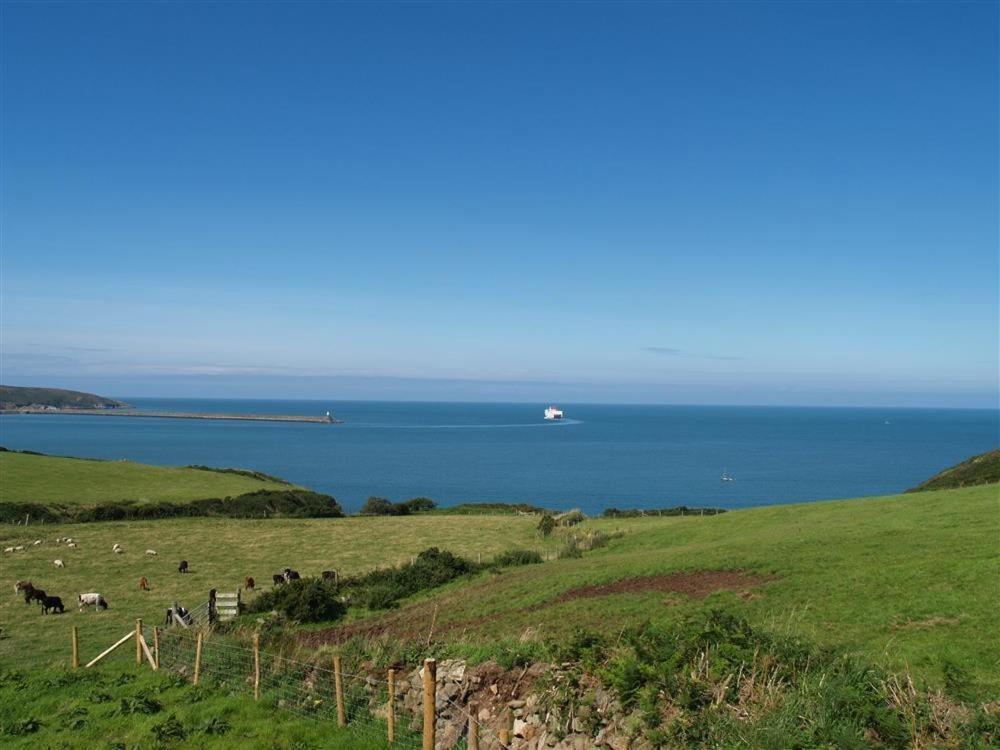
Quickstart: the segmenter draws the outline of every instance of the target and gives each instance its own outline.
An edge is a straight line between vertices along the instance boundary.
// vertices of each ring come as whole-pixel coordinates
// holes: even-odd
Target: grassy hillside
[[[26,651],[48,659],[65,655],[69,624],[80,624],[87,654],[126,630],[137,615],[156,623],[171,600],[202,601],[208,588],[232,589],[248,574],[268,587],[270,574],[288,565],[310,575],[331,567],[345,574],[404,561],[426,547],[436,546],[477,559],[513,547],[556,549],[568,534],[597,530],[624,534],[576,559],[561,559],[450,584],[385,615],[349,624],[352,633],[386,633],[394,645],[413,637],[425,643],[432,619],[438,649],[482,659],[507,649],[530,651],[581,628],[612,634],[644,621],[666,622],[714,607],[728,608],[768,631],[801,635],[817,643],[840,646],[897,670],[908,665],[918,678],[939,682],[948,664],[968,675],[976,695],[1000,697],[1000,630],[997,601],[997,540],[1000,536],[997,486],[889,497],[753,509],[714,516],[593,520],[541,542],[529,517],[443,516],[300,521],[174,520],[3,529],[0,545],[24,544],[44,535],[43,544],[2,558],[5,582],[24,577],[68,600],[83,591],[102,591],[112,604],[109,612],[44,617],[9,593],[0,597],[0,623],[11,637],[0,641],[0,661]],[[312,631],[312,643],[334,642],[343,636],[337,629]],[[54,545],[53,538],[69,534],[79,541],[76,551]],[[136,591],[139,575],[149,576],[153,592]],[[176,561],[189,559],[193,573],[177,575]],[[65,570],[52,567],[55,556],[67,560]],[[125,546],[125,555],[111,554],[115,541]],[[141,553],[150,546],[160,555],[149,560]]]
[[[995,449],[978,455],[940,472],[930,479],[911,489],[907,492],[947,489],[1000,483],[1000,449]]]
[[[88,393],[61,389],[29,387],[5,386],[0,385],[0,405],[5,409],[33,406],[51,406],[56,408],[67,409],[119,408],[129,406],[126,403]]]
[[[299,520],[169,519],[151,521],[0,527],[0,549],[26,544],[25,551],[0,556],[3,588],[0,592],[0,665],[18,663],[40,664],[66,657],[70,625],[80,625],[82,653],[89,658],[114,641],[140,616],[151,624],[161,623],[165,609],[176,599],[188,607],[206,600],[209,589],[235,590],[248,574],[269,589],[272,574],[290,566],[309,576],[331,568],[347,575],[405,561],[434,545],[477,559],[480,554],[485,558],[513,547],[542,546],[533,533],[537,518],[481,517],[394,517]],[[27,606],[13,593],[13,581],[26,578],[70,605],[63,616],[41,616],[38,606]],[[110,603],[109,611],[77,613],[74,601],[79,592],[101,591]],[[141,575],[148,577],[152,590],[144,593],[136,588]],[[189,560],[191,573],[182,576],[176,570],[180,559]],[[78,546],[71,550],[53,540],[68,535]],[[112,554],[115,542],[125,547],[122,555]],[[53,559],[64,559],[65,569],[54,568]],[[158,552],[157,557],[145,557],[147,547]]]
[[[9,522],[27,517],[36,521],[84,521],[171,517],[180,515],[254,517],[325,517],[342,515],[333,498],[296,487],[282,480],[255,472],[189,467],[180,468],[152,466],[123,461],[103,461],[58,457],[3,451],[0,455],[0,522]]]
[[[1000,697],[1000,610],[997,593],[1000,523],[998,486],[983,487],[880,498],[759,508],[713,516],[588,521],[582,529],[625,532],[623,536],[577,559],[565,559],[512,570],[501,576],[483,576],[473,584],[457,584],[377,620],[366,631],[353,627],[349,632],[388,633],[395,642],[424,633],[433,616],[437,633],[454,644],[454,653],[492,653],[498,648],[523,649],[528,642],[565,639],[579,628],[610,634],[646,621],[667,623],[690,613],[721,606],[729,608],[769,631],[804,636],[817,643],[843,647],[896,670],[908,666],[920,677],[939,683],[946,668],[955,667],[970,675],[979,694]],[[338,640],[336,629],[326,637]]]
[[[180,502],[204,498],[232,496],[263,490],[285,490],[289,485],[276,481],[262,480],[239,474],[222,473],[189,468],[158,467],[125,461],[101,461],[6,452],[0,454],[0,501],[15,502],[95,504],[104,501],[131,500],[140,503],[165,502]]]
[[[303,748],[328,748],[332,750],[372,750],[385,747],[384,733],[373,731],[367,733],[337,729],[334,724],[275,708],[279,697],[265,693],[258,705],[231,687],[198,688],[174,674],[114,669],[111,665],[92,671],[67,672],[52,670],[13,672],[0,671],[0,744],[9,750],[65,747],[96,748],[187,747],[201,750],[240,747],[267,748],[271,750],[299,750]],[[416,746],[411,739],[406,746]]]

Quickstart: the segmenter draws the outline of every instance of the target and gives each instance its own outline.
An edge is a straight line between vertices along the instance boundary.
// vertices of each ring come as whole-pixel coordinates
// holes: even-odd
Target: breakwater
[[[2,415],[15,414],[78,416],[131,417],[175,419],[222,420],[239,421],[285,422],[337,424],[343,421],[330,416],[250,414],[218,413],[200,413],[138,410],[22,408],[18,409],[0,411]]]

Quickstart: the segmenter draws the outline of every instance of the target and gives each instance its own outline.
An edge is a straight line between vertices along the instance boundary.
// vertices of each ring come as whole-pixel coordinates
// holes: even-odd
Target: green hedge
[[[64,504],[45,504],[18,502],[0,502],[0,523],[10,523],[22,520],[28,516],[32,522],[81,522],[123,520],[141,520],[180,517],[203,517],[214,516],[244,518],[278,517],[291,518],[334,518],[344,516],[341,507],[333,497],[305,490],[262,490],[233,497],[200,499],[183,503],[158,502],[154,503],[140,503],[130,500],[113,501],[92,505]]]

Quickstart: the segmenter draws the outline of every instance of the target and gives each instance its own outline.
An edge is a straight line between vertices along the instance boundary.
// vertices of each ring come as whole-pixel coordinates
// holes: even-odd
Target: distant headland
[[[139,410],[124,402],[88,393],[54,388],[22,387],[0,385],[0,414],[99,416],[137,417],[168,419],[187,419],[322,423],[329,424],[342,423],[328,412],[322,416],[300,415],[287,415],[183,412]]]

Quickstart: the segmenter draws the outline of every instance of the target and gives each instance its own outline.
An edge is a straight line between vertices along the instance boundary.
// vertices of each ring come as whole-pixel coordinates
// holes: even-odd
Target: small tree
[[[556,522],[552,515],[547,514],[542,516],[537,527],[542,536],[546,537],[550,536],[556,525]]]
[[[416,497],[404,503],[410,511],[414,513],[432,510],[436,507],[435,501],[425,497]]]
[[[379,516],[392,515],[398,515],[393,503],[386,499],[374,496],[370,496],[367,500],[360,512],[363,515]]]

